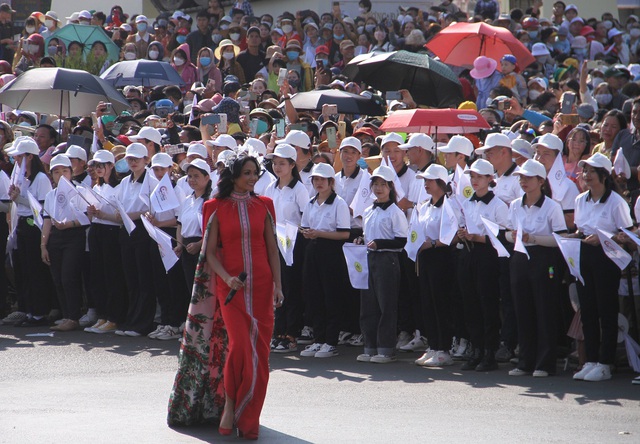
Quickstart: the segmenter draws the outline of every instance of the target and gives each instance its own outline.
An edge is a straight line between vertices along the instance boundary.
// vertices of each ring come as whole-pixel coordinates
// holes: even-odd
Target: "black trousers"
[[[41,259],[41,231],[33,222],[33,217],[20,217],[17,226],[17,256],[19,273],[16,274],[16,279],[19,283],[18,288],[21,294],[19,295],[24,301],[25,310],[35,316],[45,316],[49,314],[54,296],[54,287],[49,268]]]
[[[303,282],[305,294],[308,299],[313,322],[314,334],[316,343],[325,343],[336,346],[338,341],[344,296],[344,288],[346,264],[342,250],[343,241],[339,241],[323,239],[314,239],[309,241],[306,248],[303,272]]]
[[[162,325],[170,325],[174,327],[180,326],[186,319],[189,301],[190,300],[180,259],[174,265],[168,272],[164,267],[157,243],[152,240],[149,243],[149,256],[151,260],[152,270],[152,274],[153,290],[161,309],[161,321]],[[162,228],[162,230],[174,238],[176,235],[176,228]]]
[[[353,288],[348,277],[348,269],[345,268],[344,278],[345,276],[345,289],[344,308],[341,326],[342,331],[358,334],[361,332],[360,322],[361,306],[361,290]],[[363,235],[363,230],[360,228],[352,228],[347,242],[352,243],[357,238]]]
[[[128,305],[128,292],[123,267],[119,236],[121,227],[96,223],[91,225],[89,232],[89,242],[92,273],[90,283],[91,291],[98,317],[121,325],[125,322]]]
[[[422,315],[421,298],[419,294],[419,286],[415,263],[408,256],[404,249],[399,255],[401,270],[400,292],[398,304],[398,330],[405,331],[411,334],[417,329],[424,333],[426,327],[421,323]]]
[[[500,270],[500,276],[499,280],[500,290],[500,303],[501,321],[500,341],[505,343],[509,349],[513,350],[517,347],[518,333],[518,327],[512,294],[512,287],[510,281],[510,258],[503,257],[499,258]],[[506,247],[512,257],[514,252],[510,243]]]
[[[8,297],[8,281],[5,264],[5,260],[0,261],[0,313],[3,313],[7,309]],[[6,218],[6,213],[0,213],[0,252],[5,252],[6,250],[9,231],[8,224]],[[6,254],[2,254],[1,258],[6,259]]]
[[[59,230],[52,226],[47,246],[50,262],[50,271],[55,287],[60,307],[64,318],[76,321],[80,319],[83,297],[82,274],[86,241],[86,228],[82,227],[71,228],[64,230]]]
[[[499,342],[500,319],[499,312],[499,279],[500,273],[497,252],[490,243],[470,243],[472,251],[462,250],[458,277],[463,299],[466,326],[469,332],[471,341],[475,347],[493,352],[497,349]]]
[[[422,324],[427,328],[425,332],[430,348],[437,351],[448,351],[451,345],[453,334],[450,313],[450,296],[451,290],[455,283],[455,279],[451,271],[453,267],[453,259],[450,247],[440,247],[423,250],[418,257],[420,291],[422,310]]]
[[[453,334],[458,340],[462,338],[469,340],[469,333],[467,329],[464,314],[462,292],[460,288],[458,277],[458,270],[463,250],[456,247],[451,247],[452,263],[452,267],[450,273],[453,281],[451,286],[449,310],[452,322]]]
[[[526,371],[543,370],[553,374],[556,369],[557,326],[559,313],[558,308],[561,295],[562,276],[560,271],[562,262],[562,258],[557,248],[553,248],[538,246],[531,246],[527,247],[530,257],[529,261],[524,253],[515,252],[510,259],[511,286],[514,306],[518,324],[518,341],[520,348],[518,368]]]
[[[304,303],[302,283],[302,276],[304,261],[304,242],[300,240],[305,238],[299,232],[296,237],[296,241],[293,253],[293,262],[292,266],[287,266],[282,256],[279,252],[282,286],[285,299],[281,307],[277,308],[275,312],[275,317],[274,336],[280,336],[288,335],[297,338],[300,334],[303,324]]]
[[[586,284],[577,283],[587,362],[599,362],[605,364],[613,364],[615,360],[615,353],[617,344],[619,301],[618,300],[618,289],[621,275],[621,271],[606,255],[601,246],[591,246],[582,242],[580,257],[580,272]]]
[[[191,254],[183,247],[180,264],[181,263],[185,281],[187,292],[189,299],[192,294],[195,275],[198,259],[200,253]],[[184,245],[187,245],[202,240],[202,237],[191,237],[187,238],[183,238]]]
[[[122,263],[128,290],[128,309],[125,322],[121,327],[122,330],[130,330],[144,335],[153,329],[153,324],[156,308],[156,300],[153,290],[151,258],[149,256],[149,252],[151,240],[141,221],[137,220],[135,230],[129,235],[124,227],[120,228],[119,240],[120,239]]]

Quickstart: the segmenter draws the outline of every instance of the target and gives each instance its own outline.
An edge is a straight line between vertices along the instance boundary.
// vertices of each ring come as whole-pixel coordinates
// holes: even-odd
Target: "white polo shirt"
[[[543,194],[538,201],[529,206],[525,205],[526,195],[513,201],[509,209],[509,216],[512,228],[517,229],[519,222],[524,233],[542,236],[550,236],[554,233],[566,232],[567,230],[565,219],[560,204],[549,198]],[[525,245],[533,245],[526,242]]]
[[[176,184],[176,188],[179,188],[185,193],[183,194],[187,196],[193,192],[193,190],[189,185],[187,180],[189,176],[185,175],[184,175],[177,180]]]
[[[262,167],[260,179],[256,183],[254,187],[254,192],[259,195],[263,195],[266,189],[272,182],[276,180],[276,177],[268,171]]]
[[[122,203],[124,210],[128,213],[144,212],[149,211],[149,202],[145,202],[141,199],[139,197],[143,182],[146,174],[154,174],[147,170],[139,177],[137,181],[133,181],[133,174],[126,176],[117,187],[117,198]]]
[[[411,189],[411,186],[415,179],[416,173],[406,165],[404,165],[401,170],[397,174],[403,189],[406,198],[410,201],[409,197]]]
[[[482,223],[481,217],[496,223],[501,226],[501,229],[510,228],[510,223],[508,215],[508,207],[503,201],[496,197],[491,190],[480,199],[475,193],[470,198],[462,203],[464,223],[469,234],[488,235],[483,222]]]
[[[518,176],[514,176],[513,173],[517,167],[517,164],[513,163],[511,167],[501,176],[495,175],[496,186],[492,189],[493,193],[509,206],[515,199],[522,197],[524,193],[520,185]]]
[[[26,176],[23,180],[23,185],[20,189],[20,196],[24,199],[24,203],[16,202],[17,212],[18,216],[23,217],[30,217],[34,215],[28,203],[28,196],[27,192],[29,192],[40,202],[44,202],[47,193],[52,190],[51,182],[46,174],[38,171],[32,183]]]
[[[183,238],[198,237],[202,237],[203,234],[202,229],[203,221],[202,208],[204,201],[203,197],[195,198],[193,191],[184,201],[181,206],[179,211],[178,220],[181,226],[181,233]]]
[[[434,203],[430,200],[419,207],[418,220],[419,224],[423,231],[425,237],[432,240],[439,240],[442,213],[443,209],[442,207],[445,199],[447,199],[444,195],[441,199]]]
[[[310,200],[304,209],[301,224],[302,228],[309,228],[324,231],[350,231],[350,215],[349,208],[345,201],[334,192],[329,197],[324,203],[320,204],[317,201],[317,196]]]
[[[568,188],[565,194],[561,200],[556,199],[552,194],[552,198],[561,205],[564,213],[569,213],[575,211],[576,198],[580,193],[578,188],[576,184],[565,176],[563,180],[568,182],[567,186]]]
[[[394,202],[390,201],[381,205],[376,203],[366,209],[363,218],[365,244],[380,239],[392,240],[396,238],[406,238],[408,231],[408,225],[405,214]],[[376,251],[401,251],[401,249],[379,249]]]
[[[278,181],[276,178],[266,189],[264,195],[272,199],[276,213],[276,221],[284,223],[287,221],[299,227],[302,219],[302,213],[309,201],[307,188],[299,181],[294,179],[287,185],[281,188],[278,187]]]
[[[303,185],[304,185],[308,192],[309,198],[313,198],[316,194],[311,181],[311,170],[314,165],[314,163],[310,160],[306,167],[299,171]]]
[[[101,185],[97,184],[93,187],[94,192],[104,198],[105,200],[98,198],[99,204],[96,205],[97,209],[108,215],[115,215],[117,212],[114,206],[108,204],[104,200],[114,203],[117,199],[117,188],[106,183]],[[101,219],[96,216],[93,218],[92,223],[96,223],[113,226],[119,226],[119,224],[110,220]]]
[[[414,180],[411,182],[409,192],[407,196],[407,199],[417,205],[426,202],[432,198],[426,191],[425,186],[425,180],[416,176],[420,172],[424,172],[428,166],[423,169],[414,172],[417,174],[414,176]]]
[[[57,193],[57,188],[48,192],[45,198],[43,207],[44,211],[43,218],[50,218],[54,211],[54,203],[56,199]],[[81,213],[86,213],[86,202],[78,195],[71,197],[69,204],[76,212]],[[66,222],[75,220],[79,219],[74,215],[69,214],[64,221],[58,219],[58,222]],[[71,213],[71,208],[69,208],[68,213]]]
[[[597,234],[597,229],[612,233],[618,232],[619,228],[629,228],[633,225],[628,204],[618,193],[611,191],[607,191],[598,201],[594,202],[589,191],[580,194],[576,199],[575,204],[575,214],[574,219],[579,231],[588,236],[593,234]]]
[[[336,183],[335,190],[338,195],[343,198],[348,205],[350,206],[359,188],[362,177],[364,173],[361,168],[357,166],[353,174],[349,176],[345,176],[343,170],[335,175],[335,181]],[[355,218],[351,217],[351,228],[362,228],[362,218],[360,217]]]
[[[92,183],[92,180],[90,175],[89,175],[86,171],[81,174],[72,178],[72,184],[73,182],[76,186],[78,185],[83,187],[84,188],[90,188]]]

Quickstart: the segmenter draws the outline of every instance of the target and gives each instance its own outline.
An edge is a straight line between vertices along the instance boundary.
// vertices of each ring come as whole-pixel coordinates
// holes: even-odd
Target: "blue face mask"
[[[528,33],[531,39],[536,39],[538,35],[538,31],[537,30],[535,31],[529,31]]]
[[[145,32],[147,29],[147,24],[143,22],[142,22],[137,25],[137,30],[141,32]]]
[[[358,159],[357,164],[361,169],[367,169],[368,167],[368,166],[365,160],[362,157]]]
[[[128,165],[128,164],[125,158],[118,160],[115,164],[115,169],[117,173],[124,174],[128,173],[130,171]]]
[[[297,60],[299,56],[299,52],[295,51],[287,51],[287,57],[290,61]]]
[[[211,58],[209,57],[200,57],[200,64],[203,66],[209,66],[211,62]]]
[[[267,132],[269,128],[268,129],[268,124],[262,120],[259,120],[258,118],[257,123],[256,130],[256,134],[259,135],[263,134]]]
[[[340,35],[338,35],[334,33],[333,36],[334,39],[338,40],[342,40],[344,38],[344,34]]]
[[[186,42],[186,36],[180,35],[179,37],[178,35],[176,39],[179,44],[182,44]]]

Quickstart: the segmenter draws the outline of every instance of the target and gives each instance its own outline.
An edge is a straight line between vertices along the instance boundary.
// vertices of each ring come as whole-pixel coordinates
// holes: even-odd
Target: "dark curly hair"
[[[219,199],[228,198],[232,193],[234,184],[234,180],[240,177],[242,169],[246,163],[250,162],[254,163],[258,172],[261,170],[260,166],[256,158],[243,154],[236,157],[231,158],[220,175],[220,178],[218,182],[218,192],[216,196]],[[254,195],[253,191],[251,194]]]

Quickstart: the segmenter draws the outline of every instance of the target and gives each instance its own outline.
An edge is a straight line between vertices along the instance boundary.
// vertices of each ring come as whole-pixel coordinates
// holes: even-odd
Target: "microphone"
[[[227,296],[224,304],[225,306],[231,302],[237,291],[238,290],[232,288],[228,294]],[[238,276],[239,280],[244,283],[247,277],[247,273],[243,270]]]

